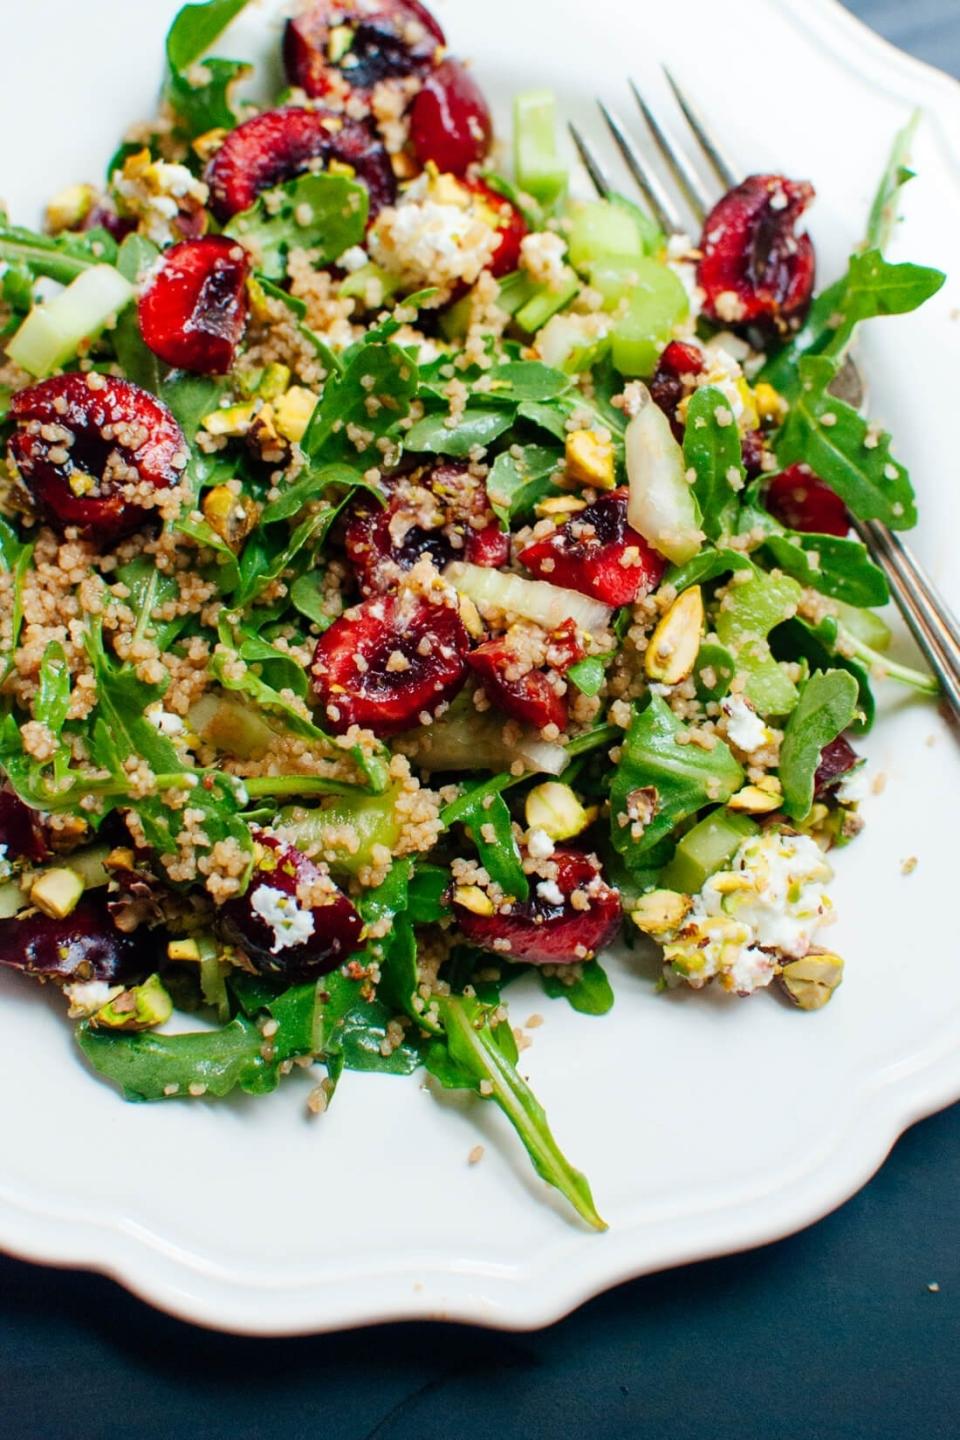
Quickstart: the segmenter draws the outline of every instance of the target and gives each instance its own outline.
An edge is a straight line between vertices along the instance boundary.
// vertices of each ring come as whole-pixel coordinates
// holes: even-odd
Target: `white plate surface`
[[[13,976],[0,976],[0,1245],[30,1259],[102,1269],[157,1305],[197,1322],[242,1332],[288,1334],[404,1317],[444,1317],[518,1329],[548,1323],[600,1289],[639,1273],[768,1241],[814,1221],[862,1186],[909,1123],[960,1096],[960,949],[947,896],[955,894],[957,751],[934,709],[893,691],[866,750],[888,787],[864,805],[869,831],[838,859],[836,945],[847,958],[847,982],[824,1014],[795,1014],[764,994],[743,1002],[716,995],[657,997],[628,961],[610,961],[618,1004],[605,1019],[582,1018],[530,990],[510,995],[515,1023],[536,1009],[547,1017],[523,1063],[567,1152],[589,1175],[609,1233],[587,1234],[540,1181],[492,1107],[434,1100],[416,1080],[347,1075],[331,1112],[318,1122],[304,1118],[305,1085],[295,1078],[273,1097],[208,1105],[128,1106],[84,1070],[57,1002]],[[747,168],[812,177],[820,197],[811,219],[825,280],[833,277],[856,239],[891,136],[915,104],[927,106],[895,254],[960,272],[960,88],[889,48],[828,0],[688,0],[684,7],[623,0],[443,0],[436,6],[455,51],[472,56],[502,118],[514,91],[546,84],[599,140],[592,98],[599,92],[626,107],[625,69],[659,95],[658,59],[673,62]],[[35,220],[43,198],[74,178],[96,178],[124,126],[150,112],[172,0],[34,0],[6,20],[8,67],[0,97],[4,193],[15,219]],[[875,323],[865,344],[875,414],[889,423],[921,493],[923,518],[916,545],[956,605],[960,600],[955,554],[959,512],[955,435],[960,295],[956,279],[918,316]],[[219,53],[261,55],[276,36],[266,4],[254,3]],[[487,1145],[483,1163],[468,1167],[466,1155],[479,1138]],[[899,863],[914,854],[920,864],[904,879]]]

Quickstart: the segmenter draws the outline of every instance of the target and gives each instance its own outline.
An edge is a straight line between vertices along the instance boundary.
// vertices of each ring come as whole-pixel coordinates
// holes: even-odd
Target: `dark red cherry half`
[[[550,535],[525,547],[519,555],[520,562],[539,578],[565,588],[576,590],[613,607],[631,603],[660,583],[667,563],[627,522],[628,489],[621,488],[602,495]]]
[[[809,182],[790,180],[778,175],[753,175],[725,195],[707,217],[700,244],[702,256],[698,269],[698,283],[705,293],[704,313],[715,322],[730,326],[766,325],[781,333],[799,326],[814,291],[815,259],[812,241],[806,232],[798,232],[798,222],[815,195]]]
[[[410,139],[415,154],[422,167],[433,162],[440,172],[463,176],[471,165],[480,163],[488,154],[493,138],[492,118],[485,97],[470,72],[458,60],[446,59],[429,74],[414,100],[410,114]]]
[[[290,83],[303,89],[312,98],[349,93],[367,97],[379,82],[427,72],[434,63],[445,40],[443,29],[419,0],[368,0],[368,4],[337,0],[320,0],[302,14],[287,21],[283,44],[283,60]]]
[[[246,283],[250,265],[244,247],[224,236],[208,236],[197,240],[185,241],[165,251],[139,301],[138,312],[142,337],[151,350],[169,365],[201,373],[224,374],[231,369],[247,324],[248,306]]]
[[[94,373],[73,373],[52,377],[13,395],[9,412],[17,427],[10,441],[10,457],[43,518],[60,530],[73,525],[97,540],[112,540],[134,528],[144,519],[145,508],[123,494],[121,486],[164,488],[177,484],[187,463],[188,452],[182,431],[168,408],[147,391],[129,381]]]

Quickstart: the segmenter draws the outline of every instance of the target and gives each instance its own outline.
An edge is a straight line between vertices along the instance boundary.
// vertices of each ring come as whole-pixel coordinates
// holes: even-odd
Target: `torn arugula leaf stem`
[[[931,696],[938,696],[940,692],[939,681],[929,673],[896,662],[857,639],[842,626],[837,629],[841,653],[864,661],[873,674],[897,680]]]

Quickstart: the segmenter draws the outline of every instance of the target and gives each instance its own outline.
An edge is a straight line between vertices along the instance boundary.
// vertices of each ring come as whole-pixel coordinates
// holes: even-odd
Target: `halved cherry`
[[[67,982],[101,981],[111,983],[127,982],[143,978],[152,967],[143,939],[117,930],[101,902],[84,898],[66,919],[55,919],[36,911],[25,912],[24,917],[0,920],[0,965],[46,979]]]
[[[217,928],[224,939],[240,948],[259,972],[299,983],[327,973],[346,960],[359,943],[363,923],[354,905],[302,851],[256,828],[255,833],[255,866],[245,894],[227,901],[217,913]]]
[[[461,183],[475,195],[486,213],[489,223],[498,233],[500,238],[487,269],[496,279],[517,270],[520,263],[522,242],[528,232],[528,227],[522,213],[508,200],[483,181],[478,179],[462,179]]]
[[[457,609],[446,603],[446,595],[435,603],[409,593],[373,598],[346,612],[319,638],[311,671],[324,725],[341,734],[356,724],[381,736],[392,735],[419,723],[424,715],[431,716],[460,690],[466,677],[469,640]]]
[[[627,521],[628,489],[620,488],[602,495],[552,534],[525,547],[519,556],[520,561],[537,577],[563,587],[581,592],[613,607],[631,603],[658,584],[666,568],[666,562]]]
[[[478,915],[454,902],[453,909],[457,924],[470,943],[504,958],[534,964],[565,964],[589,959],[613,939],[619,926],[622,913],[619,893],[605,883],[596,858],[573,850],[557,850],[553,857],[557,870],[555,881],[542,882],[531,876],[531,896],[525,903],[514,902],[508,913],[499,912],[488,916]],[[575,907],[571,898],[576,892],[578,901]]]
[[[351,92],[362,97],[369,94],[379,82],[424,73],[435,63],[438,51],[446,41],[440,25],[418,0],[324,0],[287,22],[283,45],[283,59],[289,81],[314,98]]]
[[[262,191],[304,172],[312,162],[336,160],[351,167],[370,194],[370,218],[396,198],[396,180],[386,149],[365,123],[347,120],[324,110],[289,107],[260,113],[229,133],[208,164],[204,175],[211,192],[210,207],[221,223],[251,206]]]
[[[166,406],[147,391],[129,381],[92,373],[54,376],[13,395],[9,412],[17,427],[10,440],[10,457],[42,516],[59,530],[71,525],[99,540],[112,540],[141,524],[146,510],[132,495],[138,486],[161,489],[177,484],[187,463],[188,451],[180,426]]]
[[[569,619],[547,638],[542,667],[530,659],[528,644],[523,643],[528,627],[513,627],[504,634],[477,647],[468,655],[467,662],[482,681],[484,690],[493,704],[511,718],[540,730],[553,724],[562,732],[568,725],[568,700],[562,676],[566,669],[585,654],[574,620]]]
[[[248,306],[246,287],[249,263],[244,247],[224,236],[208,236],[197,240],[185,241],[164,252],[157,268],[139,299],[139,321],[143,339],[150,349],[169,365],[203,373],[223,374],[230,370],[247,324]]]
[[[799,463],[790,466],[772,479],[765,495],[765,507],[780,522],[792,530],[846,537],[850,529],[850,517],[845,505],[838,495],[805,464]]]
[[[861,763],[861,758],[842,734],[821,749],[820,757],[814,780],[815,799],[821,799],[833,789],[841,780]]]
[[[1,789],[0,794],[0,861],[26,860],[37,865],[49,857],[50,850],[43,827],[40,822],[38,812],[29,807],[10,789]]]
[[[704,369],[703,353],[698,346],[680,341],[671,341],[662,352],[649,386],[651,397],[658,406],[667,416],[677,439],[682,441],[684,426],[677,412],[682,400],[695,389],[695,379]]]
[[[815,259],[812,241],[806,232],[797,233],[797,222],[815,195],[810,183],[794,181],[775,175],[753,175],[725,195],[707,217],[700,244],[702,256],[698,269],[698,283],[706,295],[704,314],[717,322],[732,326],[767,324],[782,333],[798,327],[812,297],[815,275]]]
[[[463,176],[470,166],[483,160],[489,151],[493,134],[492,118],[485,97],[469,71],[459,62],[451,58],[445,60],[429,74],[414,100],[410,114],[410,140],[421,167],[432,161],[440,172]]]
[[[469,466],[459,461],[444,461],[396,478],[387,505],[382,507],[371,497],[363,494],[352,511],[345,533],[345,547],[365,594],[382,593],[396,587],[400,577],[424,555],[430,555],[440,570],[454,558],[497,569],[509,559],[510,538],[501,528],[491,508],[484,483],[470,472]]]

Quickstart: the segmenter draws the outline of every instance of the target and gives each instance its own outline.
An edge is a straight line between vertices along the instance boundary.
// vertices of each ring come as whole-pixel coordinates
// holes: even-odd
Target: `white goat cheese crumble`
[[[772,734],[752,707],[738,695],[728,695],[721,700],[721,708],[727,721],[727,738],[744,754],[749,755],[766,747],[772,741]]]
[[[250,904],[253,911],[264,921],[274,934],[274,943],[271,948],[272,953],[304,943],[313,936],[315,929],[314,917],[311,910],[301,907],[296,898],[275,887],[260,883],[250,896]]]

